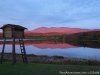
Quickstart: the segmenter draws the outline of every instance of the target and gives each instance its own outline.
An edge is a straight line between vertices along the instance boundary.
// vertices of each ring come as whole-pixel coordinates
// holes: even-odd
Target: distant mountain
[[[90,30],[93,31],[100,31],[100,29],[93,29],[95,30]]]
[[[73,28],[61,27],[49,27],[51,28],[45,27],[42,27],[35,29],[30,32],[37,33],[53,33],[51,34],[55,33],[59,33],[70,34],[82,32],[86,32],[90,30],[88,29],[83,29],[77,28]]]
[[[40,36],[51,36],[60,35],[61,36],[62,35],[71,34],[83,32],[87,32],[91,30],[87,29],[75,28],[61,27],[49,27],[51,28],[47,27],[42,27],[29,31],[25,32],[25,36],[27,37]]]

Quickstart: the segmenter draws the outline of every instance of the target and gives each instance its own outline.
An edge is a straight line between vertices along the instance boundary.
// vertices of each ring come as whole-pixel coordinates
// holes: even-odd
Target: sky
[[[16,24],[21,25],[29,29],[30,30],[35,29],[39,27],[63,27],[78,28],[95,29],[99,29],[100,27],[100,0],[0,0],[0,26],[1,26],[5,24]]]

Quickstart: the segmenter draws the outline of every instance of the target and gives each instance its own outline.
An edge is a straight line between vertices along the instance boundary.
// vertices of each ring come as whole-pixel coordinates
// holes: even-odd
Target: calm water
[[[100,60],[100,49],[98,48],[81,47],[66,43],[60,42],[46,41],[26,41],[25,44],[25,46],[27,54],[43,55],[54,56],[59,56],[70,57],[74,57],[88,59],[93,59]],[[5,52],[7,53],[11,53],[12,49],[11,41],[10,43],[8,42],[5,48]],[[17,42],[16,44],[16,53],[20,53],[20,48]],[[0,52],[2,48],[2,42],[0,45]]]

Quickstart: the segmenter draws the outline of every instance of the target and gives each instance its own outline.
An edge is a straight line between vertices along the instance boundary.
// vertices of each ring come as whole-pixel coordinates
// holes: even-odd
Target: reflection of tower
[[[2,64],[4,52],[6,40],[9,39],[13,39],[12,46],[12,63],[15,64],[16,62],[16,58],[15,45],[15,39],[19,39],[19,41],[21,52],[22,58],[24,63],[27,63],[28,62],[27,59],[25,48],[23,38],[24,40],[24,30],[28,28],[26,28],[18,25],[9,24],[7,24],[3,26],[0,28],[1,29],[3,30],[3,37],[4,39],[3,46],[1,54],[1,64]]]

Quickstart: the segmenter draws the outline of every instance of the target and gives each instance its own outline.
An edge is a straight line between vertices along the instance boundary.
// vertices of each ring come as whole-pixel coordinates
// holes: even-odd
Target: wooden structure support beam
[[[15,38],[13,38],[12,49],[12,64],[15,64],[16,62],[16,57],[15,46]]]
[[[2,64],[2,62],[4,58],[4,52],[6,39],[4,39],[3,44],[3,46],[1,54],[1,59],[0,63]]]

